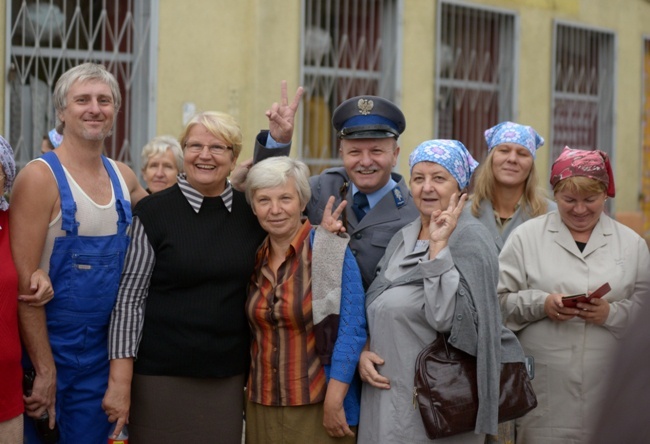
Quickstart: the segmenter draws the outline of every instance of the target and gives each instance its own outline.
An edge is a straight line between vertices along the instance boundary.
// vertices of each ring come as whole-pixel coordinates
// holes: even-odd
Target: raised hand
[[[467,194],[462,194],[458,200],[458,193],[454,193],[451,197],[447,209],[443,211],[439,209],[432,212],[429,226],[430,248],[430,258],[434,258],[447,244],[449,238],[456,227],[458,219],[462,212],[465,203],[467,199]]]
[[[288,103],[287,86],[286,80],[281,81],[281,103],[274,102],[269,110],[265,113],[269,121],[269,127],[270,133],[274,140],[280,143],[289,143],[292,137],[294,128],[294,119],[304,90],[299,86],[291,104]]]
[[[334,211],[332,211],[335,200],[335,196],[330,196],[325,207],[322,220],[320,224],[321,227],[332,233],[342,233],[346,231],[346,229],[342,222],[339,218],[344,210],[345,206],[347,205],[347,201],[343,200]]]

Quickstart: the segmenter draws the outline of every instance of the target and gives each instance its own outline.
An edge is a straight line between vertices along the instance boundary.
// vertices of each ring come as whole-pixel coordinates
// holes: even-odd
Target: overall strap
[[[114,192],[116,209],[118,213],[118,227],[117,234],[121,236],[125,236],[132,219],[131,207],[130,202],[125,199],[120,181],[111,163],[104,155],[101,156],[103,164],[109,175]]]
[[[62,217],[62,230],[66,231],[66,235],[70,235],[77,236],[79,223],[75,218],[77,207],[70,188],[64,171],[59,159],[52,150],[41,157],[51,168],[58,185],[60,196],[60,202]]]

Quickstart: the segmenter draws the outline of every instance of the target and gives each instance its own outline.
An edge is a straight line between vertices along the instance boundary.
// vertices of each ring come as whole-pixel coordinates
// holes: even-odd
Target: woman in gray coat
[[[532,127],[505,121],[485,131],[485,137],[488,149],[488,155],[477,170],[474,179],[473,193],[465,211],[469,212],[486,226],[500,251],[512,230],[527,220],[557,209],[556,204],[545,196],[544,192],[539,186],[534,162],[537,149],[544,145],[544,140]]]
[[[359,443],[429,443],[418,409],[413,408],[414,367],[417,354],[441,333],[448,334],[451,345],[477,357],[479,410],[474,431],[450,437],[440,441],[459,443],[483,442],[485,433],[497,433],[500,362],[524,362],[523,352],[514,334],[502,326],[496,291],[498,272],[497,251],[484,226],[462,210],[466,197],[463,193],[477,164],[461,142],[450,140],[432,140],[420,144],[409,157],[411,172],[410,186],[414,201],[421,215],[394,236],[378,266],[378,274],[365,295],[369,332],[369,342],[361,357],[359,365],[360,376],[365,383],[362,392]]]

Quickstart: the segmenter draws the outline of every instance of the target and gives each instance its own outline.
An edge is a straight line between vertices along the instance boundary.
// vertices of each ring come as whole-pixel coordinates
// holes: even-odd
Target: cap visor
[[[397,135],[393,133],[388,131],[376,130],[370,130],[366,131],[361,131],[350,133],[340,136],[341,139],[368,139],[391,138],[397,138]]]

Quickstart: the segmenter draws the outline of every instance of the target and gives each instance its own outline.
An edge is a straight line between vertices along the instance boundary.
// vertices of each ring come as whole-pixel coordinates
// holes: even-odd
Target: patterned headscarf
[[[604,183],[607,188],[607,197],[615,197],[615,189],[614,178],[609,158],[605,152],[598,150],[593,151],[574,149],[565,146],[561,154],[555,161],[552,166],[550,182],[553,187],[560,181],[569,177],[576,176],[584,176]]]
[[[0,135],[0,162],[2,165],[5,177],[3,193],[0,194],[0,210],[6,211],[9,207],[9,204],[4,197],[4,193],[9,193],[12,187],[16,172],[13,149],[7,141]]]
[[[488,152],[496,146],[503,143],[514,143],[524,146],[532,155],[534,159],[536,156],[536,150],[543,146],[545,142],[543,138],[530,126],[521,125],[510,121],[506,121],[500,123],[484,132],[485,139],[488,147]]]
[[[51,143],[54,148],[55,148],[59,147],[62,142],[63,138],[63,135],[58,132],[56,128],[52,128],[48,133],[48,136]]]
[[[438,139],[423,142],[413,151],[409,157],[409,166],[411,173],[414,165],[420,162],[425,161],[434,162],[444,167],[457,181],[461,190],[465,188],[469,183],[472,174],[479,164],[471,155],[464,145],[460,142],[456,140],[446,140]]]

